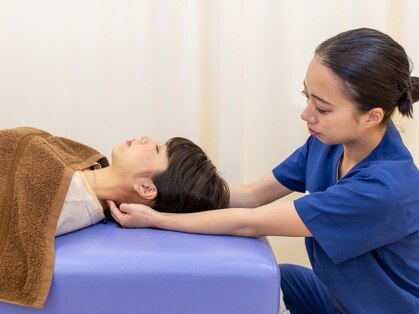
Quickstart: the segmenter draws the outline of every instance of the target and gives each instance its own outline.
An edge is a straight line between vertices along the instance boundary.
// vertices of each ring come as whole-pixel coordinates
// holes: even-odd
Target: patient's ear
[[[151,201],[155,200],[157,196],[157,189],[153,183],[151,182],[142,182],[144,183],[134,185],[134,189],[140,197],[146,200]]]

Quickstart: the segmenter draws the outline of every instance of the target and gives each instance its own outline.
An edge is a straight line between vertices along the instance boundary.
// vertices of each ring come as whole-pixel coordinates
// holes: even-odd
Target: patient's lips
[[[142,142],[143,142],[144,137],[140,137],[142,138],[134,138],[130,140],[126,140],[126,144],[129,146],[130,146],[136,141],[141,143]]]

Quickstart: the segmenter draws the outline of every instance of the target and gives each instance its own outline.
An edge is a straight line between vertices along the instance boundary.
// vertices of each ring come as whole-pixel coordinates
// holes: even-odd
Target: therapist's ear
[[[365,115],[365,119],[366,127],[368,128],[373,127],[379,125],[382,121],[384,117],[384,112],[382,108],[377,107],[372,109],[368,112]]]
[[[146,200],[151,201],[155,200],[157,196],[157,189],[154,184],[146,183],[141,183],[143,184],[138,184],[134,185],[134,189],[140,197]]]

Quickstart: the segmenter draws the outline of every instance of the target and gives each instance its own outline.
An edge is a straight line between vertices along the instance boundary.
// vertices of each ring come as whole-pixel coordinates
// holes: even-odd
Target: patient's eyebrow
[[[325,104],[331,105],[333,106],[334,104],[329,102],[322,98],[314,94],[311,94],[312,97],[316,99]],[[304,81],[303,80],[304,89],[307,90],[306,86]]]

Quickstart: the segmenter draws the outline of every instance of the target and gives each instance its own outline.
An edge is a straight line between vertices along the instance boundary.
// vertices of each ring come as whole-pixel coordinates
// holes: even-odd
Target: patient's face
[[[112,166],[118,167],[128,174],[131,174],[145,176],[151,176],[158,172],[165,171],[168,167],[167,148],[165,144],[161,144],[150,137],[145,136],[138,139],[134,139],[128,140],[124,143],[114,148],[112,152]]]

